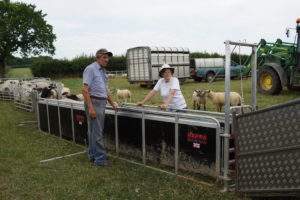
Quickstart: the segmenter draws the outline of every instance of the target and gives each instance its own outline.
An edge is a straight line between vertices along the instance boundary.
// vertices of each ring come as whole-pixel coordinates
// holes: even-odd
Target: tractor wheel
[[[270,95],[274,95],[278,94],[282,91],[282,87],[280,79],[276,71],[275,71],[271,68],[263,68],[258,72],[258,76],[257,81],[258,91],[263,94]]]
[[[203,79],[199,77],[195,77],[194,80],[196,82],[201,82],[202,80]]]
[[[215,78],[215,74],[213,72],[209,72],[206,74],[206,78],[205,81],[208,82],[213,82]]]

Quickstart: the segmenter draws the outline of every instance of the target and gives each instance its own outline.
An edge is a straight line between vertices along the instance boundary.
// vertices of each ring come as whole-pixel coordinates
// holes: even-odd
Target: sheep
[[[203,104],[204,108],[205,111],[206,109],[206,105],[207,97],[204,92],[199,90],[195,90],[193,93],[192,98],[194,105],[194,110],[200,110],[201,108],[201,104]]]
[[[123,78],[127,78],[127,73],[123,73],[121,77]]]
[[[118,99],[123,101],[127,102],[128,97],[129,98],[131,102],[131,92],[129,90],[125,89],[123,90],[117,89],[117,95]]]
[[[213,104],[215,104],[217,108],[217,112],[221,112],[223,104],[224,106],[225,104],[225,93],[223,92],[214,92],[210,90],[205,90],[204,92],[207,97],[211,100]],[[230,106],[240,106],[242,102],[242,99],[240,95],[236,92],[230,92]]]
[[[19,81],[17,80],[8,80],[4,81],[0,86],[0,92],[13,92],[16,86],[18,85]]]
[[[76,94],[72,94],[64,96],[64,99],[71,99],[77,101],[83,101],[84,99],[83,100],[83,95],[82,94],[74,95]]]
[[[42,89],[40,96],[42,98],[58,99],[57,98],[57,90],[56,92],[55,87],[51,86],[47,87],[46,87]]]
[[[109,73],[108,75],[107,73],[108,78],[115,78],[115,74],[113,74]]]
[[[70,95],[71,93],[70,92],[70,88],[64,87],[63,87],[61,91],[61,95]]]

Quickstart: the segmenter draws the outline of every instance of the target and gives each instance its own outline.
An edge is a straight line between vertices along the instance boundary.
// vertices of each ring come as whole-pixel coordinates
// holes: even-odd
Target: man
[[[117,104],[113,102],[108,90],[108,78],[106,74],[106,68],[109,58],[113,56],[113,54],[105,49],[101,49],[96,52],[96,61],[86,67],[83,73],[83,84],[82,93],[84,97],[85,103],[85,110],[87,118],[88,124],[88,139],[89,143],[88,152],[88,159],[92,162],[97,166],[106,166],[108,165],[105,147],[104,146],[103,134],[104,126],[105,112],[105,108],[107,100],[115,110],[117,108]]]

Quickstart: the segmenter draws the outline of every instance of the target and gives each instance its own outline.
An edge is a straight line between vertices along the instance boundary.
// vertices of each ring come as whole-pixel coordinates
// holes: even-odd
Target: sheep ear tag
[[[75,116],[77,121],[79,125],[82,125],[85,120],[84,121],[84,116],[82,115],[77,115]]]

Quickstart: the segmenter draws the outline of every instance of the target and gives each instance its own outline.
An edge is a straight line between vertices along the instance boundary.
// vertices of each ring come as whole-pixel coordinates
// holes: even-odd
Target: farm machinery
[[[257,67],[258,71],[257,78],[257,88],[259,92],[264,94],[273,95],[279,94],[285,85],[290,90],[300,90],[300,26],[300,19],[297,19],[297,24],[296,29],[297,33],[296,38],[294,43],[290,43],[284,42],[279,38],[275,43],[271,43],[267,42],[263,39],[259,42],[258,47],[257,53],[258,61]],[[287,33],[288,36],[288,30]]]

